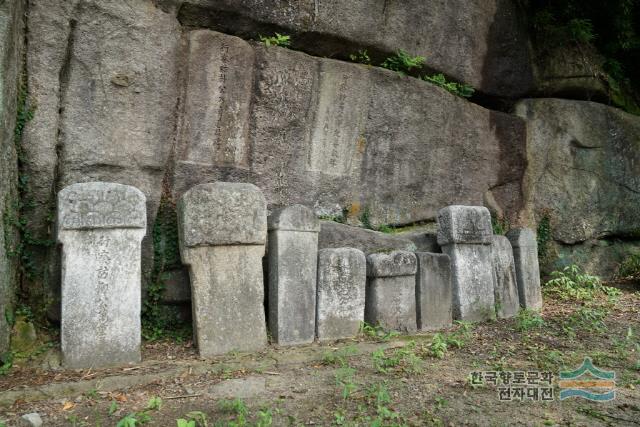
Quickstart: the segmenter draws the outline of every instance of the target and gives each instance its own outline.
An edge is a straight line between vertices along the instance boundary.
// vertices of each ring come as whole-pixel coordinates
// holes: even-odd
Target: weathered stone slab
[[[316,331],[317,338],[321,341],[342,339],[356,336],[364,319],[365,307],[366,277],[366,258],[362,251],[352,248],[336,248],[334,249],[323,249],[318,252],[317,310]]]
[[[418,330],[431,330],[449,327],[452,323],[452,299],[451,262],[449,256],[444,254],[421,252],[416,252],[418,267],[416,277],[416,294],[417,324]]]
[[[349,247],[356,248],[367,254],[384,251],[401,250],[412,251],[416,250],[416,245],[409,239],[362,228],[343,224],[331,221],[321,221],[321,230],[319,236],[319,249],[332,248]]]
[[[413,253],[404,251],[395,251],[388,254],[383,253],[371,254],[367,256],[367,275],[368,279],[366,291],[365,320],[369,324],[382,326],[389,329],[409,333],[417,331],[416,311],[415,276],[417,268],[417,262],[416,257]]]
[[[511,115],[489,111],[421,80],[401,77],[387,70],[310,56],[293,50],[248,43],[235,37],[199,30],[188,38],[198,46],[189,48],[191,53],[185,99],[179,126],[179,149],[173,182],[176,199],[194,185],[218,180],[253,183],[262,189],[270,206],[277,207],[299,204],[312,207],[318,215],[340,215],[346,209],[353,219],[366,215],[373,227],[385,224],[401,225],[436,218],[438,208],[454,203],[481,205],[487,192],[504,212],[517,212],[520,207],[520,178],[524,172],[523,151],[525,134],[524,121]],[[228,135],[234,135],[233,147],[252,147],[246,161],[231,163],[209,155],[190,160],[185,156],[192,150],[214,153],[230,144]],[[234,120],[221,120],[219,130],[212,125],[189,117],[189,111],[218,111],[218,107],[235,111]],[[356,247],[347,241],[334,247]],[[223,57],[222,52],[233,46],[233,53]],[[493,159],[500,159],[501,167],[495,167]],[[238,71],[239,63],[248,64]],[[215,70],[224,70],[224,76]]]
[[[541,289],[538,256],[537,242],[535,234],[532,229],[524,228],[517,228],[509,231],[506,236],[509,240],[513,248],[513,252],[520,305],[525,308],[536,310],[541,309],[543,304]]]
[[[508,238],[504,236],[492,236],[492,243],[493,265],[495,281],[494,282],[494,293],[496,313],[497,317],[502,318],[510,318],[516,316],[520,308],[519,296],[513,250]]]
[[[300,204],[273,211],[268,218],[268,327],[272,338],[278,345],[293,345],[313,342],[315,336],[318,235],[320,228],[319,222],[312,210]]]
[[[62,290],[61,343],[64,362],[67,367],[76,368],[96,367],[140,362],[141,321],[141,242],[146,232],[146,219],[145,196],[136,188],[114,183],[92,182],[69,185],[58,194],[58,240],[62,245]]]
[[[522,25],[523,11],[516,3],[497,0],[426,2],[422,0],[405,0],[397,2],[381,2],[377,0],[325,0],[321,3],[311,0],[268,2],[259,0],[164,0],[180,5],[178,18],[184,25],[210,28],[227,33],[254,38],[265,32],[265,28],[279,28],[281,32],[292,35],[293,47],[319,56],[348,58],[349,54],[365,47],[376,63],[400,49],[426,57],[428,66],[471,85],[484,92],[496,95],[516,97],[529,91],[533,80],[526,28]]]
[[[443,253],[448,254],[451,260],[453,288],[453,310],[454,318],[461,320],[474,321],[484,320],[495,317],[491,241],[492,230],[489,210],[479,206],[464,206],[456,205],[440,209],[438,216],[438,242],[442,247]]]
[[[264,347],[267,341],[264,308],[264,293],[262,259],[264,255],[267,227],[266,203],[260,189],[250,184],[217,182],[199,185],[186,192],[178,203],[178,219],[181,257],[184,264],[188,265],[191,281],[194,328],[200,356],[205,357],[226,353],[232,350],[253,351]]]

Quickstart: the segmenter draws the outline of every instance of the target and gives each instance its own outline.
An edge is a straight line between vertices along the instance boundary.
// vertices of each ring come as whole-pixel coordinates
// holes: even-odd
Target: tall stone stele
[[[365,308],[366,276],[366,259],[363,252],[354,248],[329,248],[318,251],[317,309],[316,331],[319,342],[354,337],[358,334],[361,325],[364,320]]]
[[[252,184],[218,182],[194,186],[183,195],[178,204],[178,227],[181,259],[188,266],[191,284],[194,328],[200,356],[205,358],[235,350],[240,351],[253,351],[263,348],[267,342],[264,307],[264,292],[262,259],[264,255],[267,230],[267,215],[266,202],[261,190]]]
[[[146,232],[145,194],[133,187],[116,183],[90,182],[70,185],[58,193],[58,240],[62,245],[61,343],[64,365],[70,368],[100,367],[140,362],[141,324],[141,242]]]
[[[416,278],[416,292],[417,326],[419,330],[432,330],[445,328],[452,325],[452,297],[451,264],[450,257],[446,254],[423,252],[415,252],[418,263]]]
[[[448,254],[451,259],[453,290],[453,314],[455,319],[470,321],[479,321],[495,317],[492,253],[491,245],[492,241],[492,230],[490,213],[486,207],[453,205],[441,209],[438,214],[438,243],[442,248],[443,253]]]
[[[511,318],[518,314],[520,306],[519,295],[516,277],[516,271],[512,247],[507,237],[495,234],[492,238],[492,246],[494,277],[494,294],[496,310],[496,314],[498,318]]]
[[[366,291],[365,316],[365,321],[372,325],[379,325],[385,328],[407,333],[411,333],[417,331],[415,284],[415,276],[417,268],[417,261],[414,253],[405,251],[395,251],[388,254],[384,253],[371,254],[367,256],[367,275],[368,279]]]
[[[511,243],[513,250],[517,283],[520,303],[521,307],[533,310],[541,310],[543,303],[541,289],[537,241],[535,233],[530,228],[517,228],[509,231],[506,236]]]
[[[316,295],[318,236],[320,224],[313,211],[305,206],[295,205],[272,212],[268,219],[268,327],[272,338],[278,345],[295,345],[313,342],[315,334],[316,308]]]

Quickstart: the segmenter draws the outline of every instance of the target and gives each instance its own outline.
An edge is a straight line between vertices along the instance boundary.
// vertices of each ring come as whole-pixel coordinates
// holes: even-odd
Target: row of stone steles
[[[233,351],[256,351],[268,345],[267,332],[278,345],[293,345],[355,337],[363,321],[402,332],[450,327],[453,318],[471,321],[515,316],[520,306],[539,310],[542,304],[534,233],[525,229],[514,230],[506,237],[492,235],[489,211],[483,207],[450,206],[440,211],[438,240],[444,254],[399,251],[366,255],[356,248],[318,249],[319,222],[311,210],[298,204],[267,214],[267,204],[261,191],[251,184],[219,182],[195,186],[184,194],[178,204],[179,239],[182,262],[188,266],[191,283],[194,331],[200,355],[205,358]],[[58,194],[58,239],[63,244],[61,349],[65,365],[74,368],[107,366],[140,362],[140,337],[141,241],[146,231],[145,197],[138,189],[120,184],[96,182],[70,185]],[[268,315],[265,319],[263,263],[266,249],[268,265],[267,294]]]

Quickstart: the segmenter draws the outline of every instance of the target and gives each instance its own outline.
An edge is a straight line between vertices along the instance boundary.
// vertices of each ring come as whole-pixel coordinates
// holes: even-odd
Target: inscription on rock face
[[[323,63],[321,67],[316,117],[311,137],[311,142],[307,162],[308,170],[321,172],[332,175],[348,175],[352,170],[354,159],[362,149],[363,130],[366,117],[368,80],[365,74],[360,75],[354,74],[352,66],[347,72],[340,72],[335,64],[327,66]]]
[[[68,186],[59,193],[59,214],[58,225],[60,230],[65,229],[125,228],[146,228],[145,197],[140,191],[132,187],[114,183],[82,183]]]
[[[463,206],[453,205],[440,210],[438,214],[438,234],[437,238],[440,245],[445,245],[455,243],[482,244],[486,245],[491,243],[492,230],[490,213],[487,208],[478,206]]]
[[[253,52],[247,43],[240,39],[223,35],[206,30],[197,30],[190,33],[189,64],[185,102],[184,122],[181,131],[181,143],[183,147],[182,161],[201,164],[239,166],[246,167],[248,163],[247,134],[248,130],[247,119],[249,108],[253,76]]]

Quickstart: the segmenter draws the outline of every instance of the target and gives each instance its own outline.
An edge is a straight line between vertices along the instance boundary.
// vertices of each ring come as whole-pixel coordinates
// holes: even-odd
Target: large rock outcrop
[[[550,267],[555,268],[573,262],[594,267],[592,271],[610,276],[624,253],[616,243],[616,239],[640,241],[640,131],[640,118],[601,104],[591,102],[554,99],[531,99],[518,102],[516,113],[528,121],[527,156],[528,165],[523,187],[526,207],[526,221],[539,223],[545,217],[550,224],[552,244],[558,257]],[[588,260],[599,259],[598,266]]]
[[[367,49],[374,60],[379,61],[401,49],[425,57],[428,68],[442,72],[454,79],[472,85],[486,94],[515,97],[527,93],[533,83],[526,28],[521,11],[516,2],[505,0],[459,0],[438,2],[419,0],[387,1],[375,0],[287,0],[274,2],[261,0],[159,0],[163,4],[176,9],[179,19],[184,26],[204,27],[246,38],[255,38],[278,31],[291,34],[294,48],[319,56],[347,59],[360,49]]]
[[[0,213],[1,217],[0,226],[0,355],[9,349],[9,322],[12,317],[12,308],[14,300],[14,292],[17,282],[17,259],[16,252],[18,245],[15,224],[19,202],[17,189],[18,179],[18,166],[15,136],[21,132],[15,132],[18,102],[19,81],[22,63],[22,51],[24,38],[23,1],[0,1]]]
[[[25,217],[29,219],[29,229],[38,239],[51,239],[51,221],[55,193],[63,187],[76,182],[98,181],[117,182],[137,187],[144,192],[148,202],[149,223],[152,224],[160,200],[165,169],[172,149],[178,92],[177,59],[180,43],[180,28],[176,19],[147,1],[136,2],[77,0],[66,2],[51,0],[35,0],[30,2],[27,65],[29,79],[30,101],[38,107],[35,116],[25,129],[24,142],[24,173],[29,176]],[[147,237],[143,246],[146,260],[144,270],[150,269],[151,240]],[[43,272],[43,280],[51,279],[55,283],[59,274],[55,267],[49,272]],[[40,256],[50,258],[46,265],[55,266],[55,250]]]
[[[371,224],[405,224],[435,218],[438,208],[454,203],[478,206],[487,197],[507,212],[516,212],[520,206],[520,180],[524,168],[523,143],[525,135],[524,123],[516,117],[484,109],[421,80],[401,76],[386,70],[315,57],[282,48],[250,44],[238,38],[206,30],[196,30],[189,34],[189,53],[175,164],[174,191],[178,196],[196,184],[218,180],[251,182],[262,188],[271,206],[301,204],[312,207],[320,214],[340,214],[344,211],[367,216]]]

